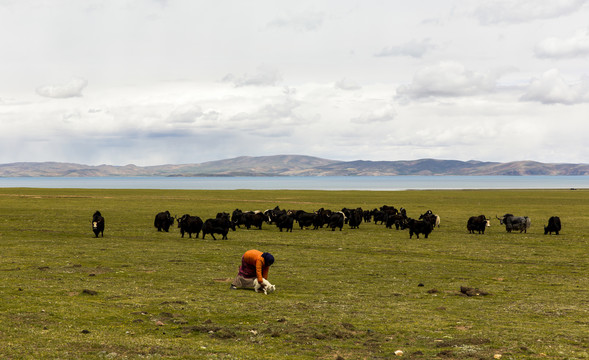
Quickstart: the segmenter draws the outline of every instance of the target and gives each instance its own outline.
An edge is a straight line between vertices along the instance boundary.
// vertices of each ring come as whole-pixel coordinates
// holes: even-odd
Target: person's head
[[[271,266],[274,262],[274,257],[270,253],[264,252],[262,255],[263,259],[264,257],[264,262],[266,266]]]

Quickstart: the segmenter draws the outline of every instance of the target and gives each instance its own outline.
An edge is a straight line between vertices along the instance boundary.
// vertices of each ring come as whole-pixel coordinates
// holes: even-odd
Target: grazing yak
[[[380,211],[382,211],[386,213],[388,215],[395,215],[399,213],[399,212],[394,206],[382,205],[384,206],[380,207]]]
[[[366,211],[363,211],[363,220],[366,224],[367,223],[371,222],[372,216],[372,211],[368,210],[364,210]]]
[[[358,209],[353,209],[349,210],[349,214],[348,225],[349,225],[351,229],[359,229],[359,227],[363,220],[363,210],[360,208],[356,208]]]
[[[433,227],[429,222],[422,220],[417,220],[409,218],[406,222],[405,228],[409,228],[410,240],[414,233],[419,240],[419,233],[423,234],[426,239],[432,231]]]
[[[268,216],[261,212],[255,212],[249,211],[244,213],[243,213],[242,217],[243,219],[243,223],[248,230],[252,227],[256,227],[261,230],[264,222],[268,222],[270,221]]]
[[[386,228],[392,229],[392,227],[394,224],[397,231],[400,227],[401,229],[406,220],[405,219],[401,214],[396,214],[394,215],[390,215],[387,217],[386,224]]]
[[[220,212],[216,214],[216,218],[219,219],[223,218],[224,219],[228,219],[229,221],[230,217],[230,214],[226,212]]]
[[[544,227],[544,233],[546,236],[549,232],[551,236],[554,231],[557,236],[558,235],[561,229],[561,222],[559,217],[557,216],[551,216],[548,221],[548,225]]]
[[[315,226],[323,228],[323,226],[329,223],[330,218],[333,213],[332,211],[328,209],[321,208],[315,212],[317,216],[316,217],[314,221],[314,228],[315,230]]]
[[[484,234],[486,227],[490,227],[490,220],[487,219],[485,215],[481,215],[477,216],[471,216],[468,220],[467,225],[467,229],[469,233],[474,234],[476,230],[480,234]]]
[[[280,230],[281,233],[285,228],[287,232],[292,232],[293,229],[294,219],[291,215],[288,215],[285,213],[279,217],[276,221],[276,225]]]
[[[278,205],[273,209],[269,209],[263,212],[268,217],[269,221],[270,224],[274,223],[276,224],[277,222],[282,216],[287,214],[287,210],[281,210]]]
[[[100,212],[96,211],[93,215],[92,222],[92,229],[95,235],[97,238],[100,233],[102,238],[103,234],[105,225],[105,221]]]
[[[236,226],[240,228],[240,225],[244,225],[244,219],[242,210],[238,209],[235,209],[232,213],[231,220]]]
[[[362,208],[358,207],[360,208],[352,209],[344,208],[340,211],[344,213],[345,217],[345,222],[349,225],[351,229],[359,229],[359,225],[362,223],[363,219],[363,212]],[[375,218],[375,222],[376,224],[376,220]]]
[[[432,225],[432,230],[436,227],[440,227],[440,217],[432,212],[433,211],[429,210],[424,214],[422,214],[418,219],[426,221]]]
[[[227,217],[221,217],[213,219],[207,219],[204,223],[202,229],[202,235],[203,233],[202,239],[204,239],[206,234],[210,234],[216,241],[214,234],[221,234],[223,239],[227,239],[227,235],[230,228],[235,232],[235,223],[231,222]]]
[[[309,213],[302,210],[301,210],[294,212],[294,218],[298,223],[301,229],[301,230],[305,227],[315,226],[314,225],[317,214],[313,213]]]
[[[387,213],[381,210],[375,209],[371,211],[372,218],[374,219],[374,223],[377,224],[378,222],[382,222],[380,223],[383,224],[387,221]]]
[[[154,225],[158,230],[158,232],[164,231],[169,233],[169,229],[171,225],[173,225],[174,221],[174,217],[172,217],[169,211],[164,211],[166,212],[161,212],[157,214],[154,221]]]
[[[341,232],[344,225],[345,219],[345,215],[344,213],[340,211],[341,212],[336,212],[331,215],[328,222],[328,227],[334,232],[336,227],[340,227],[339,228]]]
[[[195,238],[198,238],[201,231],[203,227],[203,222],[201,218],[197,216],[191,216],[188,214],[186,214],[177,220],[178,228],[180,228],[181,236],[183,238],[185,233],[188,233],[190,239],[193,233],[195,234]]]
[[[515,216],[512,214],[506,214],[500,218],[497,215],[496,217],[502,225],[505,225],[507,232],[515,231],[519,230],[521,234],[521,231],[527,233],[527,229],[531,227],[531,220],[526,216],[520,217],[522,216]]]

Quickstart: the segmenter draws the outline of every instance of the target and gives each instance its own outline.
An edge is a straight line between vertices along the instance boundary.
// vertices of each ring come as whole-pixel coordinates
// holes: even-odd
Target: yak
[[[294,219],[292,216],[288,215],[286,213],[282,215],[276,220],[276,225],[280,230],[281,233],[285,228],[287,232],[292,232],[293,229]]]
[[[417,220],[409,218],[406,223],[405,228],[409,228],[410,239],[414,233],[419,240],[419,233],[424,234],[424,237],[427,239],[433,228],[429,222],[421,220]]]
[[[183,238],[185,233],[188,233],[190,239],[193,233],[195,234],[195,238],[198,238],[203,226],[203,222],[201,218],[197,216],[191,216],[188,214],[186,214],[177,220],[178,228],[180,228],[181,236]]]
[[[204,222],[202,230],[202,235],[203,233],[202,239],[204,239],[206,234],[210,234],[215,241],[216,239],[214,234],[221,234],[223,239],[227,239],[227,235],[230,228],[235,232],[235,223],[231,222],[228,218],[221,217],[214,219],[208,219]]]
[[[556,232],[554,233],[558,236],[561,229],[561,222],[559,217],[557,216],[551,216],[548,221],[548,225],[544,227],[544,233],[545,235],[549,233],[552,234],[552,232]]]
[[[331,215],[329,219],[328,225],[329,229],[330,227],[334,232],[336,227],[340,227],[339,228],[341,232],[344,225],[345,219],[345,215],[344,213],[340,211],[341,212],[336,212]]]
[[[531,227],[531,220],[526,216],[515,216],[509,213],[499,218],[497,215],[496,217],[502,225],[505,225],[507,232],[515,231],[519,230],[521,234],[521,231],[527,233],[527,229]]]
[[[105,221],[100,212],[101,211],[97,211],[93,214],[92,223],[92,229],[95,235],[95,237],[98,237],[98,234],[101,234],[101,237],[105,236],[103,234],[105,225]]]
[[[481,215],[477,216],[472,216],[468,219],[467,224],[467,229],[469,233],[474,234],[476,230],[480,234],[484,234],[486,227],[490,227],[490,220],[487,219],[485,215]]]
[[[166,210],[165,212],[161,212],[157,214],[154,221],[154,225],[158,230],[158,232],[164,231],[169,233],[169,229],[171,225],[173,225],[174,221],[174,217],[171,216],[170,212]]]

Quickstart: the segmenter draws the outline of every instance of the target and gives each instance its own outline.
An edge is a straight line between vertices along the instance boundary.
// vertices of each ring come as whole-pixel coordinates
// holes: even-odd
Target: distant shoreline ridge
[[[553,176],[589,176],[589,164],[555,163],[545,163],[533,161],[493,162],[426,159],[394,161],[369,161],[365,160],[345,161],[332,160],[302,155],[274,155],[257,157],[245,156],[228,159],[188,164],[173,164],[150,166],[124,165],[125,166],[103,165],[95,166],[61,162],[20,162],[0,164],[0,177],[123,177],[142,176],[185,177],[259,177],[310,176],[389,176],[406,175],[429,176],[532,176],[536,175]]]

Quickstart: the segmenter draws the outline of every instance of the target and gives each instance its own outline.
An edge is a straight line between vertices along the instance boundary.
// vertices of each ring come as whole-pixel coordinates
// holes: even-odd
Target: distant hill
[[[589,164],[551,164],[529,161],[523,161],[504,163],[492,162],[445,160],[422,159],[410,161],[361,161],[339,162],[300,171],[289,171],[284,175],[354,175],[375,176],[398,175],[509,175],[515,176],[534,175],[589,175]]]
[[[0,177],[70,177],[133,176],[300,176],[375,176],[398,175],[516,175],[520,176],[533,175],[589,175],[589,164],[555,164],[530,161],[520,161],[504,163],[492,162],[424,159],[406,161],[339,161],[299,155],[276,155],[256,157],[243,156],[235,158],[191,164],[175,164],[142,167],[134,165],[117,166],[107,165],[92,166],[79,164],[52,162],[27,162],[0,164]]]

